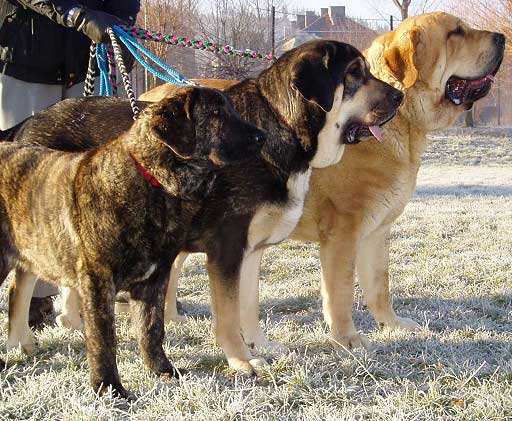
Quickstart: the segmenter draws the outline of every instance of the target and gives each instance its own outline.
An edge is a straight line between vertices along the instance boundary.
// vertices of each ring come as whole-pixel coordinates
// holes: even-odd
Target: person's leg
[[[25,119],[55,103],[62,99],[62,85],[54,85],[31,83],[25,82],[0,73],[0,130],[6,130],[16,125]]]

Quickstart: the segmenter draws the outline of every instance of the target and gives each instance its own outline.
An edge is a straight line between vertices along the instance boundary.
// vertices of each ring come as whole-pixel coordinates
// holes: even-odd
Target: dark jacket
[[[0,0],[0,71],[5,74],[27,82],[51,84],[61,84],[69,87],[84,80],[88,67],[90,39],[73,29],[66,28],[65,23],[67,11],[76,6],[83,6],[90,9],[100,10],[117,16],[125,20],[133,23],[140,7],[140,0],[82,0],[78,1],[68,0]]]

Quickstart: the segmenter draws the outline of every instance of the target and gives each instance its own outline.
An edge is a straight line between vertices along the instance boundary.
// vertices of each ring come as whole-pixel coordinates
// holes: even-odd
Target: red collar
[[[146,170],[137,160],[130,152],[130,156],[136,165],[138,170],[140,171],[144,178],[150,182],[152,186],[157,187],[161,187],[161,183]]]

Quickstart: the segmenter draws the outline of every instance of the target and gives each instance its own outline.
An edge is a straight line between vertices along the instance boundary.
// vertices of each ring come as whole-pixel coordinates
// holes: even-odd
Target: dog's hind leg
[[[357,272],[359,283],[363,291],[366,302],[379,327],[399,328],[413,331],[420,329],[420,325],[411,319],[397,316],[392,306],[389,290],[389,245],[390,225],[380,229],[366,238],[362,241],[358,252],[357,261]]]
[[[8,330],[8,339],[6,345],[8,350],[16,348],[20,346],[25,353],[32,354],[35,342],[34,336],[29,326],[29,313],[30,303],[37,279],[36,275],[30,272],[24,271],[20,268],[16,267],[13,272],[13,277],[9,286],[9,308],[8,313],[9,317]]]
[[[113,394],[131,400],[135,397],[122,386],[116,362],[116,345],[114,299],[116,293],[112,277],[106,274],[102,276],[95,276],[81,275],[79,290],[80,294],[82,315],[84,320],[87,352],[87,357],[90,369],[90,382],[95,392],[101,395],[105,394],[111,386]]]
[[[178,314],[176,303],[178,282],[181,273],[182,267],[189,254],[182,251],[176,258],[171,268],[170,276],[165,299],[165,323],[173,322],[176,323],[186,322],[187,318]]]
[[[212,301],[213,323],[214,330],[217,343],[223,350],[226,355],[229,366],[237,372],[244,375],[260,374],[267,365],[266,361],[261,358],[254,358],[241,336],[240,331],[239,271],[235,268],[222,268],[219,262],[213,261],[209,255],[208,264],[208,272],[210,283]]]
[[[163,349],[163,341],[165,333],[164,328],[164,301],[169,271],[167,266],[164,268],[157,268],[148,280],[134,284],[129,288],[130,296],[130,302],[132,318],[132,323],[136,328],[138,339],[140,352],[145,363],[151,371],[158,375],[172,377],[179,377],[181,373],[169,361]]]
[[[256,349],[263,349],[278,352],[283,352],[287,349],[283,345],[275,341],[268,341],[259,323],[259,279],[261,262],[264,250],[265,249],[261,248],[257,250],[245,253],[240,272],[240,308],[241,312],[240,317],[242,334],[245,342],[249,347]]]
[[[77,289],[66,287],[62,287],[61,292],[62,299],[61,314],[56,318],[56,322],[59,326],[74,330],[83,330],[83,322],[80,316],[80,298]]]

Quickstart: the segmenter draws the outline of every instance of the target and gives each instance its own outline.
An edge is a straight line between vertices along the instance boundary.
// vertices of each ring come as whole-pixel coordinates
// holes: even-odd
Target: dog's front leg
[[[135,397],[123,387],[121,383],[116,361],[116,346],[114,300],[116,292],[113,281],[112,276],[85,275],[81,277],[79,290],[80,294],[82,314],[84,320],[87,352],[87,357],[90,368],[90,382],[95,392],[102,396],[111,387],[114,394],[130,400]]]
[[[138,335],[139,348],[143,359],[148,368],[156,374],[161,376],[172,377],[177,377],[181,374],[169,361],[163,349],[164,329],[164,302],[169,272],[168,267],[158,267],[148,280],[134,284],[130,288],[130,302],[132,318],[132,322]]]
[[[207,267],[210,283],[212,302],[213,324],[214,332],[217,343],[223,350],[226,355],[229,366],[237,372],[244,375],[250,375],[254,374],[259,375],[267,364],[265,360],[261,358],[254,358],[247,346],[244,342],[240,333],[240,312],[239,289],[239,266],[241,262],[233,262],[231,265],[221,264],[222,260],[214,261],[209,255]]]
[[[354,224],[347,218],[337,215],[330,225],[328,230],[324,231],[320,237],[320,257],[322,274],[321,285],[324,317],[331,330],[331,338],[334,345],[349,348],[363,347],[370,348],[370,343],[365,336],[357,332],[353,320],[352,313],[354,298],[354,274],[357,244],[359,232]]]
[[[29,309],[32,296],[37,279],[35,274],[21,270],[18,266],[13,270],[13,277],[9,286],[9,308],[8,339],[6,345],[8,350],[19,347],[20,346],[26,354],[32,354],[35,342],[34,336],[29,326]]]
[[[379,229],[362,240],[357,258],[357,274],[360,285],[363,290],[365,300],[368,307],[379,327],[400,328],[410,330],[416,330],[420,328],[420,325],[411,319],[407,318],[398,317],[393,309],[389,289],[389,238],[391,226],[389,225]]]
[[[268,341],[259,323],[259,282],[261,262],[264,250],[265,249],[261,248],[255,251],[246,252],[242,262],[240,274],[240,308],[241,312],[240,317],[242,334],[245,342],[249,347],[256,349],[263,349],[278,352],[282,352],[286,349],[283,345],[276,341]]]

